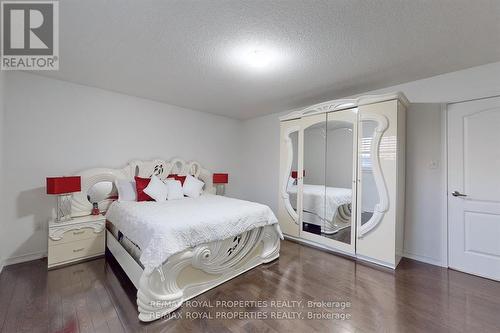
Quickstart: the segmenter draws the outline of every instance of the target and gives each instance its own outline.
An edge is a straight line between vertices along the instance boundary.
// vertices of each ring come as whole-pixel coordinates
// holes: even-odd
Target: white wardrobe
[[[279,219],[281,227],[287,238],[325,249],[338,252],[395,269],[400,260],[403,248],[405,165],[405,113],[409,102],[402,93],[374,96],[365,96],[355,99],[331,101],[311,106],[301,111],[291,113],[281,118],[280,143],[280,160]]]

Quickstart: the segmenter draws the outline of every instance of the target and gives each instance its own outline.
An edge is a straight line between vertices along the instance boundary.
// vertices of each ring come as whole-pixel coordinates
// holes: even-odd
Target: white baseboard
[[[40,259],[48,256],[46,252],[37,252],[35,253],[31,253],[12,257],[4,259],[3,264],[5,266],[16,264],[29,261]]]
[[[408,252],[404,252],[403,254],[403,258],[404,257],[418,261],[419,261],[433,265],[447,268],[448,266],[444,263],[441,261],[434,258],[430,258],[430,257],[413,254]]]
[[[47,252],[39,252],[35,253],[32,253],[8,258],[0,262],[0,274],[5,266],[6,266],[39,259],[43,258],[47,256]],[[439,260],[432,258],[424,256],[413,254],[408,252],[404,252],[403,257],[419,261],[433,265],[447,268],[448,266],[444,264]],[[300,241],[294,237],[286,235],[285,238],[292,239],[296,241]],[[316,245],[315,243],[310,245]],[[346,255],[353,256],[348,254]],[[345,255],[345,253],[341,253]]]

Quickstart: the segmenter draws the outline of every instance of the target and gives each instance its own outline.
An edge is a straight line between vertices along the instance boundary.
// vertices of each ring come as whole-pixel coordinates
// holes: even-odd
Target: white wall
[[[446,251],[442,247],[442,234],[447,231],[442,222],[446,217],[443,210],[443,194],[446,190],[446,173],[443,157],[443,148],[445,143],[442,131],[443,127],[442,106],[438,104],[423,104],[419,103],[411,105],[407,112],[406,145],[406,194],[405,227],[405,252],[407,256],[437,264],[441,263],[440,251]]]
[[[467,100],[494,96],[500,94],[500,62],[494,63],[436,76],[429,78],[371,91],[368,93],[380,93],[398,91],[403,91],[412,103],[445,103],[458,102]]]
[[[407,167],[407,198],[406,203],[407,215],[405,239],[405,251],[407,256],[432,263],[445,265],[447,249],[443,237],[444,228],[443,213],[446,208],[445,201],[439,196],[444,196],[445,172],[441,153],[444,148],[443,132],[445,125],[439,121],[441,113],[438,106],[416,105],[409,109],[407,124],[408,138]],[[291,111],[278,111],[277,113],[249,120],[244,122],[245,164],[248,176],[244,185],[246,198],[268,204],[276,213],[278,202],[279,144],[279,116]],[[500,62],[498,62],[386,88],[366,93],[371,94],[394,91],[403,91],[412,103],[444,103],[484,97],[500,94]],[[429,170],[429,163],[433,160],[438,161],[438,169]]]
[[[241,139],[242,121],[185,109],[143,99],[24,73],[7,73],[6,86],[5,134],[6,138],[4,169],[5,183],[8,193],[3,200],[5,205],[1,215],[7,221],[1,231],[1,235],[6,235],[5,246],[8,263],[42,256],[46,253],[47,235],[46,226],[56,199],[45,194],[45,177],[71,174],[91,167],[121,167],[133,159],[144,159],[181,157],[187,160],[196,159],[205,167],[216,172],[230,172],[230,183],[227,188],[228,195],[240,197],[242,189],[240,182],[242,137]]]
[[[279,114],[273,114],[246,120],[243,124],[243,129],[242,133],[244,145],[242,150],[246,152],[243,157],[243,169],[246,176],[243,180],[244,196],[245,199],[259,202],[268,205],[276,214],[278,209],[279,166],[279,136],[280,127],[279,116],[288,112],[282,112]]]

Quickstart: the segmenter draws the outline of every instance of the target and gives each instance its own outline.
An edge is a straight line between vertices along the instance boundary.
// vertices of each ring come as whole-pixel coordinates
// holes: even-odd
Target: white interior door
[[[500,280],[500,97],[453,104],[448,107],[448,182],[449,266],[455,269],[493,279]]]

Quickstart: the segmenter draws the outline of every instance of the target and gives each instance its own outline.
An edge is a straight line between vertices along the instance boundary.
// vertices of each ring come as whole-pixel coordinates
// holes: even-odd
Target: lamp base
[[[225,185],[223,184],[216,184],[216,193],[217,195],[221,195],[224,196],[225,194]]]
[[[64,195],[59,195],[57,198],[57,213],[56,222],[64,222],[70,220],[71,220],[72,194],[62,194]]]

